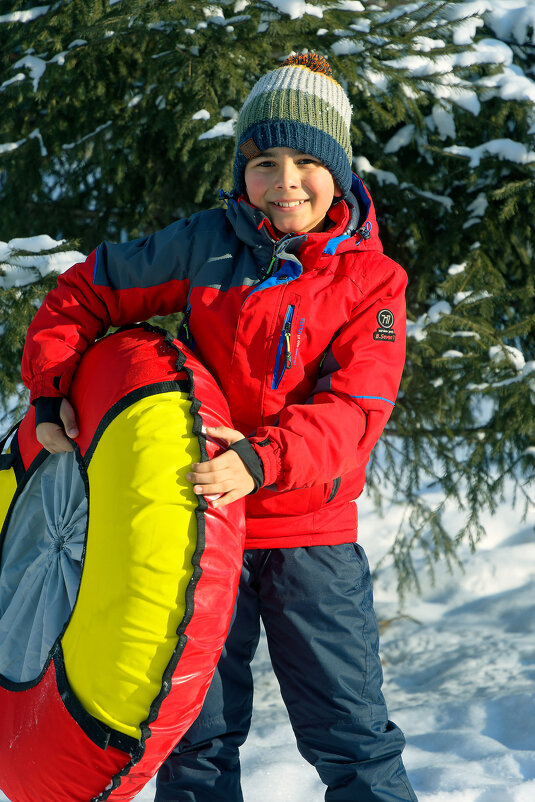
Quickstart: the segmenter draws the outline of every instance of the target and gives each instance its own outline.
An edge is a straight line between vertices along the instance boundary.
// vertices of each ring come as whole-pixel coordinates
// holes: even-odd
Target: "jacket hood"
[[[321,232],[298,233],[279,237],[274,230],[267,216],[259,209],[251,205],[247,197],[234,190],[229,194],[222,192],[220,196],[227,204],[227,216],[239,239],[259,252],[265,250],[271,256],[278,243],[284,243],[284,250],[289,254],[297,254],[300,248],[306,244],[307,249],[331,256],[349,251],[371,251],[382,252],[383,248],[379,237],[375,211],[369,191],[357,175],[353,173],[352,188],[348,196],[334,204],[329,211],[328,215],[333,225],[328,230]]]

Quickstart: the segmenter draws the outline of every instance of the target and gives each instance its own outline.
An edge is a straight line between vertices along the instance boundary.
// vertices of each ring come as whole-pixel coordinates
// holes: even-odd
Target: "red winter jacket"
[[[354,178],[351,200],[339,202],[328,212],[332,225],[326,232],[276,237],[267,217],[243,198],[230,197],[228,209],[200,212],[148,237],[121,244],[103,243],[83,262],[58,277],[58,287],[49,293],[29,329],[21,371],[34,399],[41,396],[65,396],[82,352],[111,325],[117,326],[180,310],[187,312],[180,336],[212,372],[228,401],[235,428],[247,435],[263,464],[265,480],[261,490],[247,497],[247,548],[285,547],[341,543],[356,540],[357,517],[355,500],[362,491],[369,455],[392,411],[405,358],[404,269],[383,254],[371,200],[360,179]]]

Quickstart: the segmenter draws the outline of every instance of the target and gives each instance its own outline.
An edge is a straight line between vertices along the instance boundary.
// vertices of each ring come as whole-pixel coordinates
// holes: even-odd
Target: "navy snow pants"
[[[417,802],[400,757],[405,740],[399,728],[389,720],[381,689],[382,670],[378,652],[378,627],[372,604],[372,585],[366,555],[358,544],[246,551],[237,600],[229,635],[200,715],[159,770],[155,802],[241,802],[239,747],[245,742],[250,726],[253,703],[253,683],[250,665],[259,641],[261,617],[264,625],[270,656],[301,754],[314,766],[326,787],[326,802]]]

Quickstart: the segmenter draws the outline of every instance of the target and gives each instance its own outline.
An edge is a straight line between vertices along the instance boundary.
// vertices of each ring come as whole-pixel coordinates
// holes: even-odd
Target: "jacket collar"
[[[266,215],[259,209],[251,205],[246,196],[239,195],[235,190],[229,194],[221,193],[221,198],[227,202],[227,216],[239,239],[255,251],[259,262],[270,261],[274,254],[278,258],[286,258],[291,255],[302,257],[305,253],[316,260],[323,255],[328,257],[348,251],[363,250],[382,251],[373,204],[369,192],[359,177],[353,174],[352,191],[346,200],[337,201],[327,213],[332,225],[327,231],[288,235],[282,238],[278,237]]]

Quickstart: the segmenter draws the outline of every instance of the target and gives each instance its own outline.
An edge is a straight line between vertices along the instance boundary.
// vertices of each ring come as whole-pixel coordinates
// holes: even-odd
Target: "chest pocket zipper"
[[[292,367],[291,342],[290,338],[292,322],[295,309],[295,305],[289,305],[286,312],[277,349],[275,364],[272,383],[272,389],[277,389],[281,381],[286,370]]]

